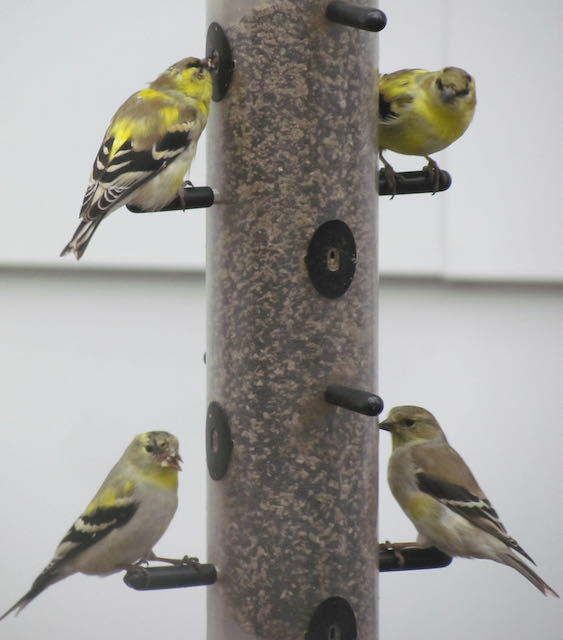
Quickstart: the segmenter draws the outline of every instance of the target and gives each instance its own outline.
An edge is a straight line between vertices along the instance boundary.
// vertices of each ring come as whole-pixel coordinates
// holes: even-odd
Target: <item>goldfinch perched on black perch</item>
[[[209,61],[190,57],[173,64],[146,88],[135,93],[119,108],[113,117],[94,163],[80,213],[81,221],[71,240],[61,252],[61,257],[70,252],[80,259],[100,222],[114,210],[128,203],[147,210],[158,210],[170,202],[180,193],[184,177],[189,170],[199,138],[207,122],[212,89]]]
[[[392,453],[388,466],[388,479],[390,488],[397,501],[418,530],[418,543],[422,546],[433,546],[451,556],[489,559],[512,567],[533,584],[543,595],[559,597],[517,554],[533,563],[532,559],[509,534],[463,459],[449,444],[438,422],[430,412],[418,406],[400,406],[391,409],[386,420],[379,424],[379,428],[390,432],[392,437]]]
[[[383,150],[388,149],[402,154],[424,156],[429,164],[424,168],[432,175],[435,191],[439,185],[439,167],[429,155],[447,147],[463,134],[473,118],[476,102],[475,81],[463,68],[447,67],[439,71],[431,72],[420,69],[406,69],[379,76],[378,85],[379,111],[377,128],[379,155],[383,163],[386,180],[392,192],[396,192],[396,175],[392,167],[382,155]]]
[[[183,562],[156,557],[151,549],[165,532],[176,510],[178,502],[177,489],[181,458],[179,454],[177,438],[166,431],[152,431],[136,436],[111,471],[90,503],[70,528],[58,546],[51,561],[34,582],[30,590],[0,617],[0,621],[16,609],[18,614],[33,599],[49,586],[77,572],[101,576],[137,567],[140,562],[154,560],[181,564]]]

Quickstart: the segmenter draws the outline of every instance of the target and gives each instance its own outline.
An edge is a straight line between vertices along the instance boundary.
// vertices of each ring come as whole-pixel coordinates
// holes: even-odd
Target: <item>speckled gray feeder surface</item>
[[[345,598],[355,611],[359,639],[375,638],[377,464],[377,436],[374,419],[331,406],[323,400],[324,387],[333,383],[375,391],[376,261],[374,167],[368,113],[374,69],[374,35],[327,22],[323,16],[326,2],[296,0],[267,4],[229,22],[227,14],[210,14],[226,30],[236,63],[234,80],[224,101],[213,105],[208,131],[208,179],[227,202],[211,209],[207,216],[208,345],[207,350],[208,402],[218,401],[229,417],[234,448],[227,474],[221,481],[208,480],[208,560],[218,566],[219,582],[208,591],[208,639],[213,640],[260,638],[271,640],[303,639],[314,608],[330,595]],[[343,220],[353,232],[357,249],[356,273],[347,292],[334,300],[321,296],[311,284],[304,260],[311,237],[320,224],[335,219]]]

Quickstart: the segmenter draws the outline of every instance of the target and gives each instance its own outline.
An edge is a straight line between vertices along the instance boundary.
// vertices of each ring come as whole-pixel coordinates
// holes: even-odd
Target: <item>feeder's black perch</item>
[[[126,585],[137,590],[152,590],[176,588],[210,585],[215,583],[217,579],[217,574],[215,566],[211,564],[191,564],[185,565],[146,568],[140,567],[136,570],[127,571],[123,579]]]
[[[203,187],[196,187],[184,186],[183,196],[184,204],[178,196],[166,206],[157,211],[170,211],[187,209],[204,208],[212,206],[215,201],[215,194],[212,188],[207,186]],[[127,205],[127,208],[134,213],[144,213],[151,212],[132,205]]]
[[[378,9],[350,4],[339,1],[333,1],[327,7],[325,13],[326,18],[331,21],[348,26],[374,32],[380,31],[385,27],[387,20],[386,15]]]
[[[388,185],[383,168],[379,170],[379,196],[392,195],[423,193],[431,193],[445,191],[451,186],[452,180],[450,174],[443,170],[439,170],[439,183],[437,187],[434,183],[434,180],[430,173],[425,171],[396,172],[396,190],[394,194]]]
[[[401,547],[399,551],[395,552],[392,548],[379,550],[379,571],[381,572],[441,568],[449,565],[453,561],[451,557],[434,547],[420,547],[413,543],[413,547]],[[405,561],[401,561],[400,557]]]
[[[383,409],[383,402],[381,398],[373,393],[337,385],[327,387],[325,391],[324,398],[329,403],[364,415],[373,416],[377,416]]]

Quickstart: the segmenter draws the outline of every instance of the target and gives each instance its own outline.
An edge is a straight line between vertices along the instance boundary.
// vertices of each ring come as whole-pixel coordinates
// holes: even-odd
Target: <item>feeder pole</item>
[[[207,181],[220,195],[220,202],[207,212],[207,356],[208,560],[217,567],[218,582],[208,588],[208,640],[372,640],[377,637],[377,497],[378,487],[377,428],[376,419],[329,403],[324,396],[329,385],[375,392],[377,277],[375,161],[371,135],[370,110],[376,64],[375,34],[331,22],[325,16],[327,0],[207,0],[208,22],[217,22],[228,37],[236,66],[226,97],[212,105],[207,132]]]

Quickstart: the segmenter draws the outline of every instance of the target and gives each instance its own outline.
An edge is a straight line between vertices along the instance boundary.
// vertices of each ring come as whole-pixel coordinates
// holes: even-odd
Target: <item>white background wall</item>
[[[0,221],[0,363],[0,428],[4,450],[0,470],[3,564],[0,585],[0,610],[11,605],[24,592],[133,435],[148,428],[166,428],[180,436],[184,461],[179,512],[158,548],[162,554],[205,556],[204,369],[205,315],[203,275],[185,271],[203,266],[204,212],[136,216],[119,211],[101,226],[81,265],[55,257],[72,233],[94,154],[109,118],[119,103],[177,58],[203,54],[205,37],[204,2],[97,2],[95,8],[61,1],[49,4],[30,1],[0,8],[2,155],[0,159],[3,205]],[[555,281],[561,277],[559,175],[561,98],[555,68],[559,3],[461,2],[400,0],[383,7],[390,21],[380,40],[382,72],[406,66],[439,67],[449,63],[463,66],[476,76],[479,104],[475,120],[465,137],[436,159],[453,174],[454,187],[445,195],[381,199],[381,261],[385,273],[458,279]],[[381,286],[380,390],[388,408],[399,403],[420,403],[433,411],[470,465],[510,531],[537,562],[540,575],[561,593],[561,362],[561,289],[544,285],[459,284],[387,278]],[[545,599],[515,571],[487,562],[457,560],[446,570],[380,576],[381,639],[555,638],[561,619],[560,601]],[[125,588],[118,575],[104,580],[76,575],[44,592],[21,616],[0,622],[0,638],[154,638],[154,628],[166,638],[204,638],[204,589],[138,593]],[[380,538],[413,539],[414,529],[391,498],[382,473]],[[205,183],[203,144],[190,176],[196,185]],[[418,168],[421,160],[389,156],[398,168]],[[390,453],[385,433],[381,445],[381,468]],[[193,21],[185,19],[186,6],[194,13]]]

